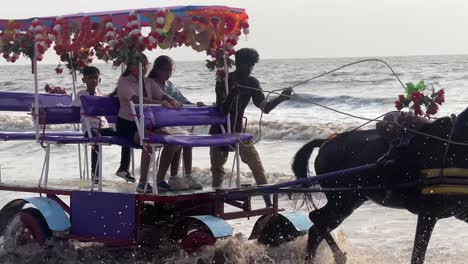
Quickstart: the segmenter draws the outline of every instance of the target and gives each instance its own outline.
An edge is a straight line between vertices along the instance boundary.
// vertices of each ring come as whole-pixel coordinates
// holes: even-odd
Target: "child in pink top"
[[[120,107],[116,126],[117,134],[126,137],[131,140],[136,144],[139,144],[139,135],[131,111],[130,102],[139,103],[139,80],[138,63],[134,62],[127,63],[127,68],[118,81],[116,92],[120,102]],[[182,106],[179,102],[162,92],[157,84],[153,80],[143,77],[144,94],[143,103],[148,104],[160,104],[168,108],[173,108],[177,109]],[[161,157],[160,165],[158,169],[158,179],[161,178],[159,174],[165,175],[174,157],[174,153],[181,147],[169,145],[164,148]],[[150,158],[150,153],[143,148],[141,160],[141,177],[137,188],[137,192],[144,192],[145,183],[146,185]],[[145,56],[142,62],[143,76],[146,74],[148,62]],[[164,189],[169,189],[166,182],[159,182],[157,188]],[[165,133],[163,129],[153,131],[145,130],[145,134],[152,133]],[[152,193],[152,187],[148,184],[146,191]],[[120,164],[125,166],[128,171],[128,164]]]

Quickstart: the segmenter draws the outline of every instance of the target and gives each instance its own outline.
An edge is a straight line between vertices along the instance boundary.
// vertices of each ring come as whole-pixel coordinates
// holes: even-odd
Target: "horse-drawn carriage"
[[[137,58],[146,50],[188,46],[199,52],[205,51],[212,56],[213,67],[227,76],[229,60],[240,35],[248,33],[248,17],[243,9],[215,6],[187,6],[106,12],[17,20],[0,20],[2,52],[7,60],[13,62],[21,54],[31,57],[35,90],[34,94],[4,92],[0,93],[0,111],[28,112],[32,109],[35,131],[26,132],[0,131],[0,139],[6,141],[27,140],[41,144],[45,151],[44,165],[37,183],[11,184],[6,177],[0,178],[0,190],[35,194],[10,201],[0,210],[0,232],[4,238],[3,248],[8,252],[14,252],[22,246],[31,243],[43,245],[50,239],[96,242],[117,246],[177,244],[190,253],[199,250],[202,246],[215,244],[216,239],[231,236],[234,230],[227,220],[260,216],[250,237],[265,243],[279,243],[291,240],[305,233],[310,226],[310,222],[306,216],[296,212],[286,212],[278,207],[278,194],[268,195],[273,201],[271,206],[253,206],[251,200],[257,193],[242,193],[238,171],[235,187],[217,190],[207,187],[201,190],[161,192],[156,188],[149,194],[141,194],[126,190],[106,188],[103,173],[103,148],[111,145],[152,149],[152,154],[150,174],[154,176],[158,163],[158,150],[169,144],[191,147],[236,146],[252,138],[251,134],[231,133],[229,118],[214,107],[184,107],[178,111],[166,109],[156,105],[144,105],[142,101],[133,107],[135,121],[141,136],[147,127],[226,125],[229,129],[220,135],[196,134],[177,136],[161,135],[141,138],[140,145],[119,136],[102,136],[70,129],[66,131],[49,130],[50,125],[76,125],[86,120],[106,115],[111,123],[117,115],[120,101],[113,97],[80,96],[82,108],[70,106],[72,97],[68,95],[38,94],[38,60],[42,60],[44,52],[53,44],[56,52],[64,58],[72,74],[75,88],[76,71],[90,63],[96,56],[106,61],[113,61],[115,66],[126,62],[130,57]],[[100,172],[98,184],[89,181],[86,151],[84,160],[86,169],[79,167],[81,180],[89,183],[70,188],[52,184],[49,180],[50,163],[54,158],[51,149],[58,145],[96,146],[100,150],[98,159]],[[234,198],[227,195],[233,191],[240,192]],[[148,28],[149,33],[142,32],[142,28]],[[139,88],[142,95],[143,86],[141,82]],[[238,148],[234,149],[238,161]]]
[[[220,76],[228,76],[229,59],[242,32],[248,33],[247,13],[241,9],[215,6],[211,7],[188,6],[86,14],[9,21],[0,19],[3,58],[14,62],[21,53],[32,59],[35,91],[34,95],[3,93],[0,97],[0,111],[29,111],[32,103],[35,131],[27,132],[0,131],[0,140],[31,140],[41,144],[45,151],[44,166],[37,185],[14,185],[2,182],[0,190],[35,193],[39,196],[16,199],[4,206],[0,212],[0,232],[4,237],[4,250],[13,252],[22,245],[32,242],[42,245],[49,239],[89,241],[122,246],[165,243],[171,241],[180,245],[188,252],[193,252],[205,245],[213,245],[218,238],[230,236],[233,229],[225,220],[260,216],[250,237],[264,243],[276,244],[293,239],[309,231],[307,255],[311,260],[319,243],[324,239],[331,245],[338,263],[346,259],[329,233],[366,200],[370,199],[385,206],[407,209],[419,215],[412,263],[422,263],[432,229],[439,218],[454,216],[464,221],[468,220],[466,197],[466,161],[465,156],[467,119],[465,111],[454,120],[443,118],[414,129],[396,122],[398,134],[392,141],[376,130],[351,131],[326,140],[313,140],[296,153],[293,169],[299,180],[279,184],[251,187],[240,186],[239,167],[235,188],[217,190],[206,188],[200,191],[164,193],[142,194],[104,189],[102,177],[96,186],[92,183],[85,188],[67,189],[49,185],[48,177],[52,146],[65,144],[94,145],[100,149],[99,161],[102,165],[103,146],[114,145],[136,148],[152,147],[152,176],[158,162],[156,149],[168,144],[196,147],[223,146],[236,146],[253,137],[247,134],[232,133],[228,116],[221,115],[215,107],[185,108],[176,112],[140,102],[134,108],[135,121],[142,136],[146,126],[180,126],[227,125],[228,129],[221,136],[205,135],[141,137],[140,144],[136,145],[122,138],[88,135],[75,131],[48,131],[46,126],[56,124],[79,124],[81,117],[90,118],[101,116],[115,117],[119,102],[110,98],[82,97],[83,112],[69,105],[71,97],[64,95],[39,95],[37,61],[42,59],[45,51],[54,43],[56,52],[66,57],[75,82],[77,68],[90,62],[95,54],[101,59],[118,64],[147,50],[187,45],[198,51],[205,51],[214,58],[210,63]],[[310,213],[310,219],[297,212],[284,212],[278,206],[278,193],[326,192],[328,204]],[[252,208],[251,198],[257,195],[273,196],[273,207]],[[313,150],[318,147],[322,148],[315,162],[317,176],[309,177],[308,160]],[[143,26],[151,30],[146,36],[141,32]],[[234,148],[239,166],[238,148]],[[140,81],[140,96],[143,88]]]

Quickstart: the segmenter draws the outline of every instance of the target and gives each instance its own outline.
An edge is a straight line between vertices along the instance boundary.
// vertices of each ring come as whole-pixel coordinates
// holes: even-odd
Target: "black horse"
[[[311,212],[309,216],[313,224],[309,231],[306,260],[313,261],[315,252],[320,242],[324,239],[332,245],[331,231],[337,227],[360,206],[367,200],[371,200],[383,206],[406,209],[418,216],[417,226],[411,263],[416,264],[424,263],[425,254],[434,226],[439,219],[453,216],[464,221],[468,221],[468,196],[459,195],[423,194],[422,190],[425,182],[420,179],[420,171],[424,169],[453,167],[468,168],[468,147],[450,144],[448,148],[446,142],[416,133],[404,147],[394,147],[389,156],[390,142],[375,130],[357,131],[340,134],[328,140],[320,139],[313,140],[302,147],[296,154],[292,167],[297,178],[304,178],[309,176],[308,161],[314,148],[321,147],[315,162],[315,170],[317,174],[321,174],[377,162],[379,158],[387,154],[387,160],[393,161],[390,166],[383,165],[356,175],[320,182],[322,188],[334,188],[341,187],[340,191],[332,192],[326,192],[327,202],[325,206]],[[422,127],[420,132],[459,142],[468,142],[468,109],[459,115],[455,122],[450,118],[443,118]],[[345,256],[336,256],[342,253],[332,246],[336,259],[345,262]]]

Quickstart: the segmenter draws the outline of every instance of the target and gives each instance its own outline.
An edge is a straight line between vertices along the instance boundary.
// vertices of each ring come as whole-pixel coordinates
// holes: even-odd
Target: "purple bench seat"
[[[239,140],[246,142],[251,140],[253,136],[248,134],[242,133],[232,133],[228,134],[201,135],[154,135],[149,138],[144,140],[145,143],[155,144],[172,145],[177,145],[185,147],[199,147],[222,146],[233,145],[237,144]]]
[[[6,141],[21,140],[35,140],[36,138],[36,133],[31,131],[24,132],[8,131],[0,131],[0,140]],[[76,132],[70,131],[49,131],[44,134],[47,136],[73,136],[77,137],[79,136],[83,137],[84,133],[77,131]],[[41,132],[41,136],[42,138],[42,134]]]
[[[33,93],[9,92],[0,92],[0,111],[17,111],[26,112],[30,111],[33,104],[34,104],[35,94]],[[52,94],[38,94],[39,102],[39,106],[43,107],[58,106],[66,106],[71,105],[72,101],[72,95]]]
[[[34,93],[8,92],[0,92],[0,111],[30,112],[34,102]],[[40,107],[55,107],[72,105],[72,95],[46,94],[38,94]],[[19,132],[15,131],[0,131],[0,141],[27,140],[36,140],[36,133],[33,131],[23,131]],[[63,135],[82,136],[83,132],[53,131],[47,131],[45,135]]]
[[[184,107],[178,110],[170,109],[159,106],[144,106],[145,128],[156,128],[176,126],[225,125],[227,122],[227,116],[223,114],[215,107],[210,106],[204,107]],[[176,145],[187,147],[227,146],[236,144],[240,141],[249,141],[253,138],[250,134],[236,133],[230,133],[226,134],[204,135],[154,135],[143,140],[145,144]],[[112,97],[88,96],[82,96],[80,98],[85,116],[116,116],[119,109],[119,99]],[[74,141],[74,139],[67,140],[61,137],[60,141],[65,142]],[[103,144],[104,137],[101,137],[98,142]],[[118,145],[123,143],[118,139]]]
[[[117,136],[101,136],[97,138],[88,138],[82,135],[81,136],[65,135],[46,135],[43,139],[46,143],[65,144],[76,144],[95,143],[102,144],[117,145],[136,148],[140,148],[125,137]]]

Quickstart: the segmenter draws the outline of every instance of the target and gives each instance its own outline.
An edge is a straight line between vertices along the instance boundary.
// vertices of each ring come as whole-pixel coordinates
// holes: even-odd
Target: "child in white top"
[[[89,66],[84,68],[82,72],[83,76],[82,81],[86,84],[86,89],[81,90],[77,93],[72,105],[73,106],[81,108],[80,96],[104,96],[102,92],[98,87],[101,80],[100,77],[100,72],[98,68],[93,66]],[[86,136],[95,136],[98,134],[104,136],[108,136],[115,135],[115,131],[112,127],[111,129],[106,118],[102,116],[98,118],[100,119],[89,118],[89,122],[91,133],[94,135],[87,135],[87,124],[84,117],[81,117],[82,130]],[[98,183],[99,175],[99,169],[97,165],[97,161],[99,150],[96,146],[92,146],[91,157],[92,178],[95,183]]]

